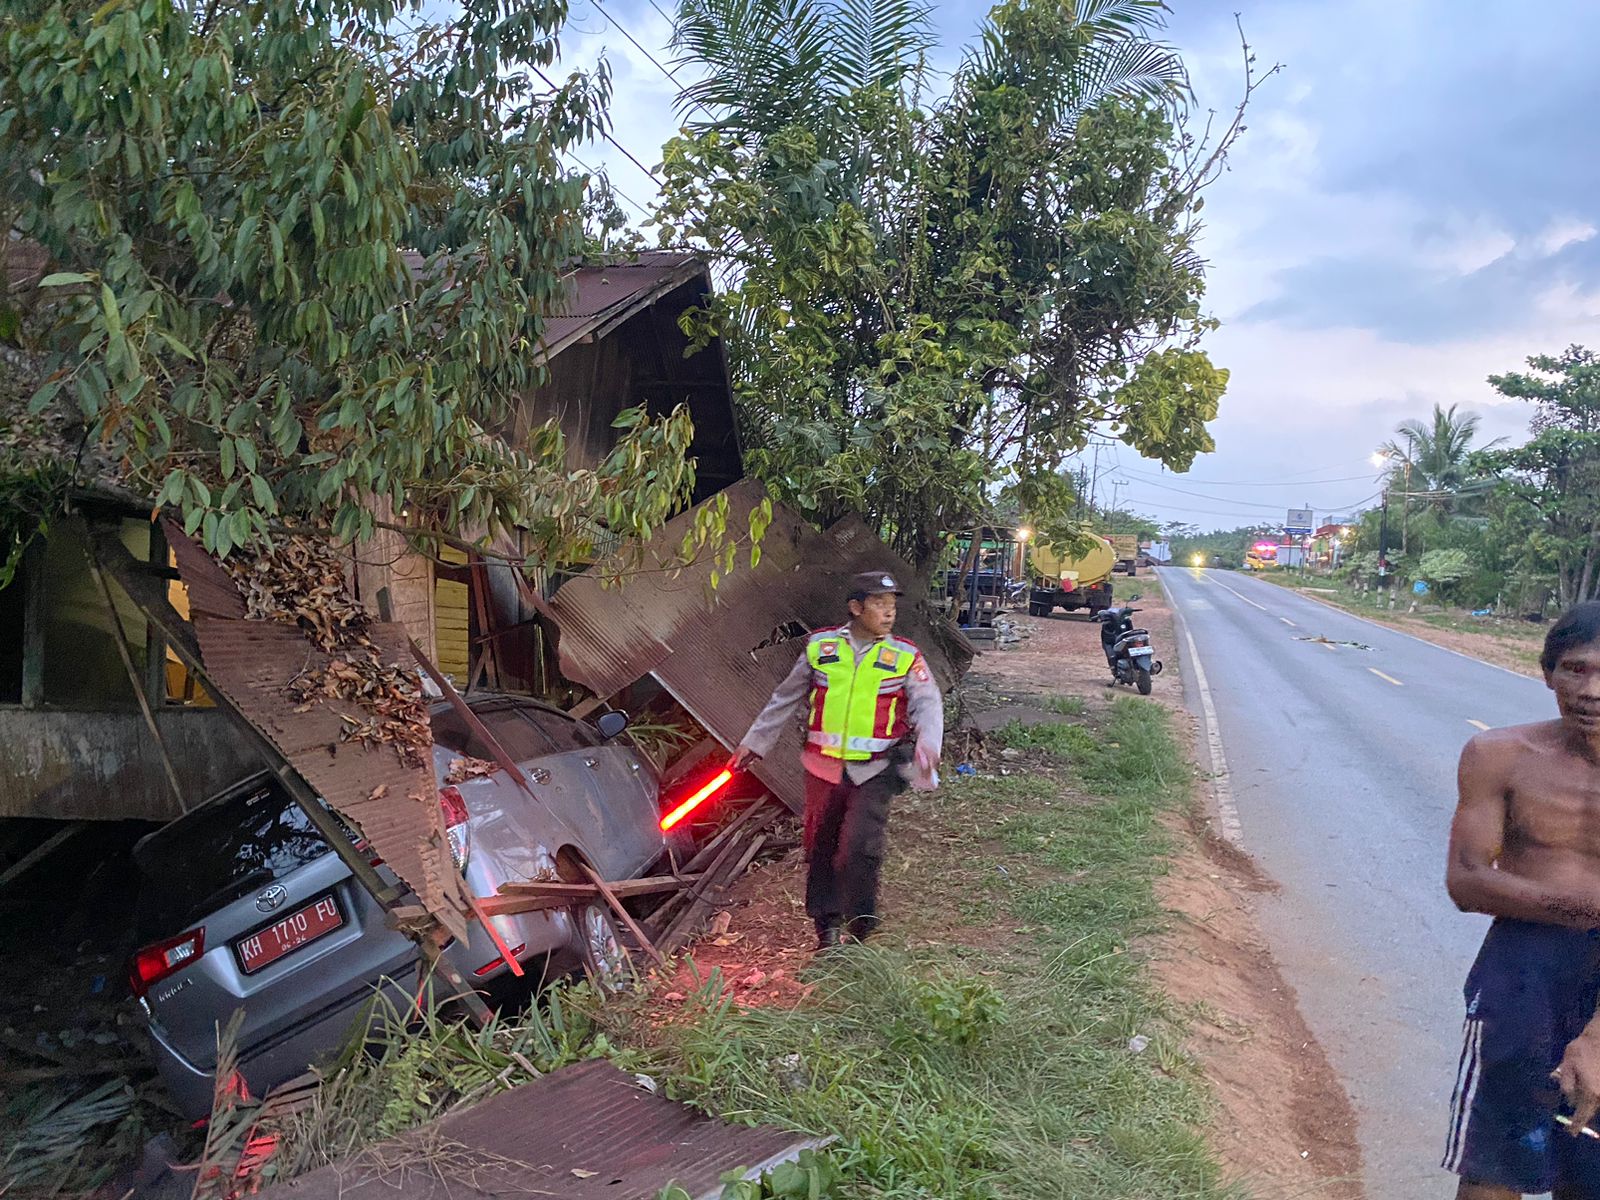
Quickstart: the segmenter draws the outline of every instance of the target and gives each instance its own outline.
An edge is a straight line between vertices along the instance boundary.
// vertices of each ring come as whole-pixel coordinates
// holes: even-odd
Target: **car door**
[[[661,832],[657,785],[653,773],[630,748],[617,740],[603,741],[591,725],[544,706],[530,703],[519,707],[519,713],[557,750],[548,763],[560,763],[585,789],[585,811],[589,820],[584,832],[592,838],[584,848],[601,872],[611,879],[636,875],[662,854],[666,836]]]

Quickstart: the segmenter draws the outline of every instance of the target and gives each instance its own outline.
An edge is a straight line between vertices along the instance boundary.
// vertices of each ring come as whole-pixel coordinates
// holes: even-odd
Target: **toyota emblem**
[[[287,898],[287,891],[283,886],[275,884],[259,893],[255,899],[255,905],[260,912],[270,912],[276,910]]]

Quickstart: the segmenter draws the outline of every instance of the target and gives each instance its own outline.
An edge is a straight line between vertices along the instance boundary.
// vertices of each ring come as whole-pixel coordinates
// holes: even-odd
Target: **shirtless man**
[[[1556,1200],[1600,1200],[1600,1140],[1578,1135],[1600,1108],[1600,726],[1600,603],[1584,603],[1567,612],[1548,633],[1541,662],[1547,684],[1555,693],[1560,719],[1481,733],[1466,745],[1459,764],[1459,801],[1450,838],[1447,889],[1458,908],[1495,917],[1465,986],[1466,1030],[1443,1166],[1461,1176],[1457,1200],[1503,1200],[1551,1191]],[[1570,1106],[1572,1121],[1565,1131],[1553,1118]]]

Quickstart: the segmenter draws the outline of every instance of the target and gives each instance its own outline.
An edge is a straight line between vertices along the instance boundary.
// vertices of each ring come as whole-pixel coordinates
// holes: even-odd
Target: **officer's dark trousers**
[[[886,846],[886,828],[892,798],[906,786],[896,765],[892,764],[868,781],[858,786],[846,776],[835,785],[806,773],[804,845],[809,861],[805,904],[819,931],[845,922],[855,937],[866,938],[877,926],[879,877]]]

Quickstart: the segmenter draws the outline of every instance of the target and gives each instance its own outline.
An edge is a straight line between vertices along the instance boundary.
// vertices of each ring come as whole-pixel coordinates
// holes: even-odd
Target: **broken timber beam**
[[[633,917],[626,909],[617,895],[588,863],[580,861],[579,865],[590,881],[638,943],[642,949],[660,965],[665,965],[665,958],[648,937]]]
[[[495,896],[477,898],[489,915],[512,915],[518,913],[566,907],[574,903],[596,899],[602,895],[594,883],[577,883],[562,881],[528,881],[502,884]],[[700,874],[679,874],[609,882],[607,886],[619,897],[630,897],[676,891],[694,884],[700,879]]]
[[[53,834],[0,874],[0,890],[37,864],[71,838],[89,827],[90,822],[80,821],[69,824]]]

